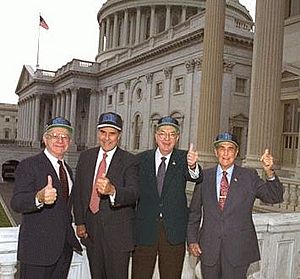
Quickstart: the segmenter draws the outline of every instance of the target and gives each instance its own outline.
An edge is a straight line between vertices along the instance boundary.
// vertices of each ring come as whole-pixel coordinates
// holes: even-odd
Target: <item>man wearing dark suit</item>
[[[179,138],[179,125],[177,120],[169,116],[160,119],[158,122],[155,138],[158,148],[153,150],[146,151],[138,154],[139,163],[140,189],[140,196],[137,207],[137,215],[135,231],[136,233],[136,245],[133,257],[132,278],[137,279],[151,279],[153,274],[156,258],[158,255],[158,262],[160,278],[165,279],[172,279],[181,278],[182,271],[185,253],[186,230],[188,218],[188,211],[186,193],[186,181],[200,182],[202,178],[201,167],[197,164],[198,156],[191,143],[189,151],[179,150],[175,148]]]
[[[17,212],[22,214],[22,220],[19,233],[18,252],[18,259],[20,262],[20,279],[34,279],[38,278],[45,279],[66,279],[67,277],[73,253],[73,249],[77,251],[82,251],[80,244],[75,235],[72,225],[71,207],[72,201],[72,172],[69,166],[64,162],[63,158],[70,145],[72,132],[72,128],[69,121],[61,117],[56,117],[47,124],[43,137],[43,141],[45,145],[44,151],[37,155],[21,161],[16,170],[15,182],[15,186],[11,202],[11,207]],[[64,178],[61,177],[60,172],[64,172]]]
[[[81,153],[77,166],[74,192],[75,198],[74,209],[75,221],[77,228],[77,234],[81,239],[82,243],[86,246],[91,274],[93,279],[128,279],[128,269],[130,254],[134,247],[133,238],[133,231],[134,209],[138,195],[138,170],[135,156],[125,151],[118,147],[121,135],[122,127],[122,120],[119,114],[111,112],[101,114],[98,123],[98,138],[100,147],[90,149]]]
[[[267,203],[279,203],[283,201],[283,187],[273,169],[273,158],[267,148],[261,158],[262,166],[266,175],[266,181],[262,180],[255,170],[237,166],[233,163],[238,154],[239,146],[235,136],[226,132],[218,135],[214,143],[215,153],[219,163],[216,167],[204,170],[203,175],[204,179],[202,183],[196,185],[191,202],[188,229],[188,242],[190,252],[195,256],[200,257],[202,274],[204,279],[246,279],[246,274],[250,263],[260,260],[260,256],[256,233],[252,218],[252,210],[256,197]]]

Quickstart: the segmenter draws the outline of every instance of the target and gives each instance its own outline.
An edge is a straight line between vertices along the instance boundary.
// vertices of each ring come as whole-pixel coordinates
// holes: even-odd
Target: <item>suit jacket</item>
[[[106,175],[110,180],[116,189],[115,204],[113,207],[108,196],[101,196],[100,209],[101,219],[104,225],[104,232],[98,232],[93,229],[87,217],[89,208],[89,204],[92,190],[95,169],[99,148],[100,147],[96,147],[83,152],[80,155],[76,170],[76,176],[74,190],[74,213],[76,225],[85,225],[88,231],[89,237],[86,241],[92,240],[95,233],[103,233],[104,237],[113,248],[123,251],[130,251],[134,248],[133,241],[133,229],[134,209],[138,195],[138,172],[136,159],[134,155],[125,151],[118,147],[113,156]]]
[[[277,176],[274,181],[265,181],[260,178],[256,170],[240,167],[235,165],[230,182],[230,186],[226,201],[222,212],[218,205],[216,189],[216,167],[208,169],[203,171],[204,181],[200,184],[196,185],[191,202],[188,229],[188,243],[199,243],[202,250],[201,261],[207,265],[214,265],[219,257],[221,247],[224,249],[225,255],[229,261],[233,266],[247,265],[260,259],[259,250],[256,233],[252,218],[252,210],[256,197],[266,203],[278,203],[283,201],[283,187]],[[203,222],[199,231],[201,221]]]
[[[22,213],[22,220],[19,233],[18,252],[18,258],[21,262],[33,265],[39,265],[46,266],[54,264],[58,259],[62,253],[66,240],[76,251],[82,251],[80,244],[75,235],[72,225],[71,207],[72,201],[72,194],[66,204],[62,196],[62,189],[59,178],[48,157],[43,152],[39,154],[21,161],[16,170],[15,185],[11,202],[12,209],[19,213]],[[49,174],[52,177],[53,185],[57,190],[57,198],[54,204],[50,205],[45,205],[39,209],[36,205],[35,200],[35,196],[38,191],[47,185],[47,178]],[[71,177],[72,177],[72,172],[69,166],[66,166]]]
[[[169,163],[166,172],[161,196],[158,194],[155,167],[155,150],[148,150],[137,155],[139,160],[140,195],[137,207],[137,218],[135,223],[136,241],[136,245],[153,245],[159,236],[159,215],[162,213],[168,241],[173,244],[183,243],[186,238],[186,230],[188,218],[188,211],[186,193],[186,181],[200,182],[202,179],[202,174],[200,166],[200,175],[198,179],[192,179],[189,173],[186,157],[188,151],[174,149],[171,155]]]

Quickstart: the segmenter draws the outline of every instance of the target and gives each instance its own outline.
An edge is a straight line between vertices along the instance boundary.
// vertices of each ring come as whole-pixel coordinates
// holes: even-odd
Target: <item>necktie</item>
[[[65,169],[61,160],[58,160],[59,168],[59,178],[61,183],[62,189],[62,195],[66,202],[68,200],[69,194],[69,190],[67,174]]]
[[[229,184],[227,178],[227,172],[225,171],[223,171],[223,175],[221,179],[220,186],[220,190],[219,205],[221,210],[223,210],[226,199],[229,189]]]
[[[166,169],[166,165],[165,163],[166,157],[161,157],[161,162],[158,169],[157,176],[157,185],[159,196],[160,196],[162,191],[163,185]]]
[[[92,213],[95,214],[99,211],[100,199],[100,197],[96,189],[96,183],[97,179],[101,177],[106,171],[106,160],[107,154],[105,153],[103,153],[103,157],[98,168],[94,184],[93,183],[92,193],[91,195],[89,207]]]

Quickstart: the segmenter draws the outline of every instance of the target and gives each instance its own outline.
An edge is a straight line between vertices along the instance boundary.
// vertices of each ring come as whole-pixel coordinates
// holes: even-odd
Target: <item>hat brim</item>
[[[159,128],[163,126],[170,126],[174,127],[178,132],[179,130],[179,126],[175,124],[171,123],[161,123],[157,125],[157,128]]]
[[[97,129],[104,128],[105,127],[109,127],[117,129],[118,131],[122,131],[123,130],[119,127],[113,124],[105,123],[106,124],[101,124],[97,125]]]
[[[214,147],[217,147],[220,143],[227,142],[234,144],[238,149],[239,147],[239,146],[235,141],[229,140],[218,140],[213,142]]]
[[[69,126],[70,125],[60,124],[52,124],[48,126],[47,125],[46,131],[47,131],[53,128],[64,128],[68,130],[69,130],[69,131],[72,135],[73,131],[73,127]]]

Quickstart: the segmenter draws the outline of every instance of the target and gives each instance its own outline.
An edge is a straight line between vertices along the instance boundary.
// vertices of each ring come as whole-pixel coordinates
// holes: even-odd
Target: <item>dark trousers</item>
[[[168,242],[165,231],[164,226],[161,220],[160,226],[159,239],[154,245],[150,246],[138,246],[136,247],[132,257],[132,279],[151,279],[153,275],[157,254],[158,256],[158,263],[160,278],[163,279],[180,279],[182,271],[185,253],[185,243],[177,245],[172,245]]]
[[[36,278],[43,279],[65,279],[67,278],[72,259],[73,251],[73,250],[70,245],[66,243],[62,254],[59,258],[57,262],[55,264],[48,266],[44,266],[32,265],[21,262],[20,263],[20,279],[38,279]]]
[[[226,257],[222,248],[221,249],[220,256],[218,261],[215,265],[211,266],[204,265],[201,261],[201,268],[203,279],[246,279],[247,277],[246,275],[249,265],[245,265],[234,267],[236,266],[232,266]]]
[[[113,246],[109,239],[109,235],[105,240],[104,233],[103,223],[102,221],[101,212],[94,215],[90,211],[88,214],[89,228],[88,230],[89,236],[83,243],[87,249],[87,254],[89,261],[89,265],[92,279],[128,279],[128,270],[130,255],[130,251],[123,251]],[[122,237],[122,232],[115,232],[120,234],[120,237]]]

